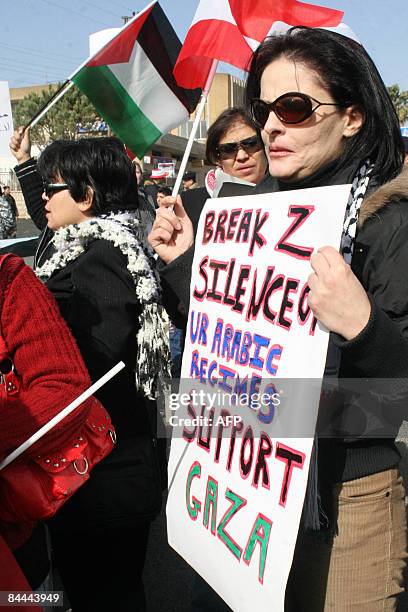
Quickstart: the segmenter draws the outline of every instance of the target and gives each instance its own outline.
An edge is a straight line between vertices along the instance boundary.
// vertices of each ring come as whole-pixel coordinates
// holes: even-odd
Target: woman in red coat
[[[2,460],[90,386],[90,378],[74,340],[51,294],[35,276],[31,269],[16,255],[0,256],[0,372],[4,369],[2,359],[8,355],[12,359],[20,386],[18,393],[12,395],[6,391],[4,378],[0,375],[0,460]],[[0,591],[20,590],[25,583],[22,568],[31,587],[36,588],[44,579],[48,571],[45,542],[40,529],[33,529],[33,524],[5,523],[0,521]],[[99,403],[92,396],[25,452],[23,461],[59,450],[77,435],[92,409],[101,408]],[[0,505],[6,497],[5,482],[0,471]]]

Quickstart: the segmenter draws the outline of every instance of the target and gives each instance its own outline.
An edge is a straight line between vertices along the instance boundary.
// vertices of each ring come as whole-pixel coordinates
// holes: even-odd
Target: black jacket
[[[41,231],[34,260],[34,267],[41,265],[52,255],[53,251],[50,242],[53,236],[53,232],[47,227],[47,222],[44,209],[44,202],[42,199],[43,185],[41,177],[37,170],[37,163],[32,157],[30,159],[14,168],[15,172],[20,184],[28,213],[37,227]]]
[[[64,268],[55,272],[46,284],[57,300],[61,313],[70,326],[93,381],[97,379],[122,359],[126,367],[96,394],[111,416],[117,435],[117,444],[113,452],[94,469],[90,479],[62,509],[53,521],[53,529],[76,529],[77,524],[84,528],[97,528],[107,524],[131,524],[153,518],[160,509],[160,477],[155,448],[156,443],[149,417],[148,410],[155,411],[155,407],[136,391],[134,369],[136,360],[138,320],[140,308],[132,278],[126,266],[126,259],[118,247],[105,240],[98,240],[91,243],[86,251]]]
[[[331,341],[339,350],[338,375],[348,380],[345,391],[342,387],[334,395],[336,408],[341,398],[342,417],[334,438],[320,440],[319,446],[319,463],[328,469],[331,482],[341,482],[379,472],[398,465],[400,456],[393,442],[402,420],[408,413],[407,377],[408,373],[408,238],[408,171],[404,171],[398,178],[366,196],[361,208],[352,264],[352,268],[369,295],[372,305],[370,320],[358,336],[349,342],[331,333]],[[159,265],[160,273],[173,288],[186,306],[189,302],[189,291],[194,247],[168,265]],[[268,175],[251,193],[265,193],[278,191],[282,188],[276,180]],[[329,181],[319,185],[348,183],[356,171],[355,167],[344,172],[332,175]],[[323,419],[321,427],[326,435],[327,419]],[[351,425],[346,417],[359,415]],[[357,379],[356,384],[350,386],[350,379]]]
[[[78,258],[52,274],[46,284],[55,297],[62,315],[67,322],[76,340],[92,380],[95,381],[121,360],[127,366],[96,394],[111,416],[117,435],[117,445],[113,452],[94,468],[90,479],[61,510],[52,522],[53,529],[70,530],[86,529],[109,524],[134,524],[135,520],[149,520],[159,511],[161,502],[159,466],[154,448],[156,442],[150,419],[151,411],[156,416],[155,407],[136,391],[134,370],[136,361],[138,321],[141,308],[136,296],[134,283],[127,267],[126,257],[109,240],[95,240]],[[36,261],[40,266],[52,255],[53,249],[51,242],[54,233],[48,229],[42,197],[42,182],[34,160],[30,160],[16,168],[29,214],[42,233],[36,255]]]

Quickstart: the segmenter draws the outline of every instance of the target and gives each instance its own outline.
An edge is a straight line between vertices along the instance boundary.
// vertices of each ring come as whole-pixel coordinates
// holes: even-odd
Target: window
[[[186,123],[182,124],[179,128],[179,136],[183,137],[188,139],[191,133],[194,121],[189,119]],[[197,132],[195,138],[197,140],[202,139],[206,139],[207,135],[207,122],[203,120],[199,122]]]

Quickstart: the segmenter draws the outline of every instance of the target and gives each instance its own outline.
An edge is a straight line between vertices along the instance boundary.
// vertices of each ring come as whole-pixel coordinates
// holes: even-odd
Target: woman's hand
[[[31,158],[31,142],[29,132],[29,127],[25,131],[23,127],[19,127],[13,134],[10,141],[10,148],[11,152],[16,159],[19,165]]]
[[[194,236],[192,223],[183,206],[180,195],[176,197],[168,196],[162,200],[160,207],[156,212],[156,218],[148,238],[149,243],[163,261],[168,264],[190,248],[194,241]],[[173,206],[173,210],[168,209]]]
[[[346,340],[350,340],[357,336],[365,327],[370,317],[371,305],[363,287],[349,266],[345,263],[343,258],[334,248],[326,246],[318,250],[311,258],[311,265],[314,271],[309,277],[308,282],[310,289],[308,296],[308,304],[316,317],[326,328],[343,336]]]

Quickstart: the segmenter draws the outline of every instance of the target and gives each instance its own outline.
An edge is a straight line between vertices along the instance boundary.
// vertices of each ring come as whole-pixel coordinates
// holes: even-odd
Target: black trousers
[[[200,575],[196,572],[194,579],[190,612],[232,612],[230,608],[222,599]]]
[[[50,530],[55,564],[59,572],[71,605],[73,612],[144,612],[146,608],[142,576],[146,554],[150,523],[146,523],[131,527],[107,527],[102,531],[76,534]]]

